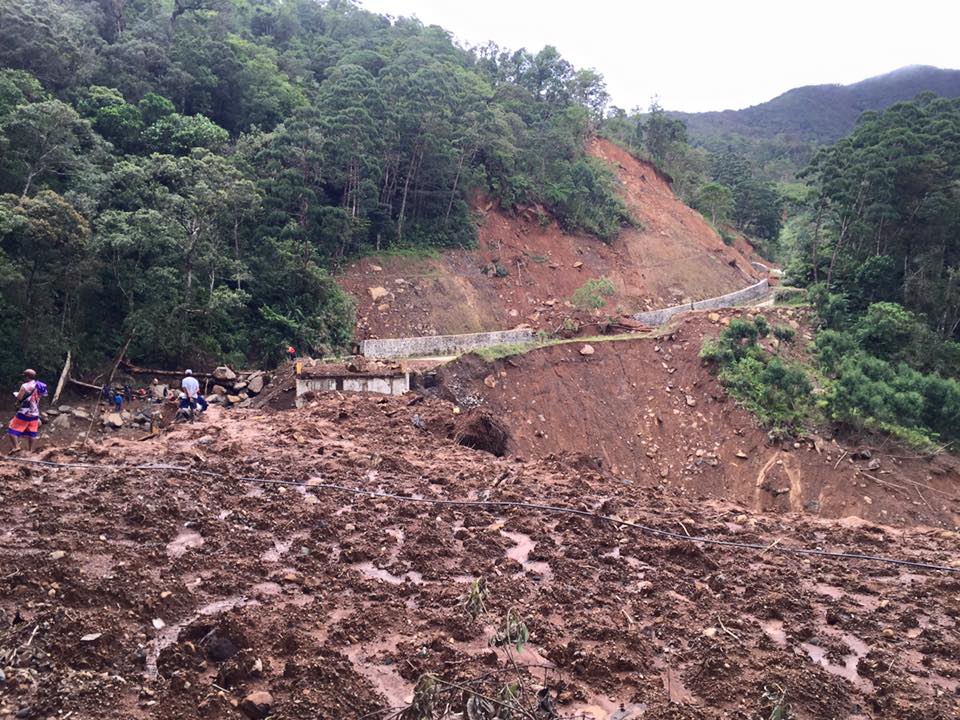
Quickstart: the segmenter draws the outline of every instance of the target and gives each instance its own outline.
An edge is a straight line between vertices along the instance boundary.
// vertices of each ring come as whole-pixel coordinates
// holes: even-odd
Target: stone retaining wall
[[[490,346],[531,342],[534,340],[534,332],[530,329],[515,330],[456,335],[445,335],[387,339],[364,340],[361,344],[361,354],[370,358],[408,358],[422,356],[451,356]]]
[[[746,288],[720,296],[686,304],[639,313],[634,315],[634,319],[647,325],[658,326],[663,324],[676,314],[692,310],[715,309],[736,306],[764,296],[769,292],[769,281],[765,278],[757,283]]]

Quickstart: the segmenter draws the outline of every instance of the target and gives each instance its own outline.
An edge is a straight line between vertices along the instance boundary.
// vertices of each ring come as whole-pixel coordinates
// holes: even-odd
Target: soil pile
[[[474,332],[510,328],[522,323],[554,332],[570,316],[591,317],[568,304],[574,293],[590,279],[608,278],[615,288],[601,314],[627,315],[692,299],[701,299],[740,289],[761,278],[750,264],[748,243],[728,248],[700,214],[683,204],[653,165],[637,160],[607,140],[595,140],[588,152],[610,163],[620,177],[626,202],[639,227],[625,229],[608,245],[590,236],[566,234],[540,207],[520,208],[516,214],[508,214],[487,201],[477,200],[479,242],[475,249],[446,251],[438,257],[385,257],[364,259],[349,267],[337,280],[357,300],[357,337],[393,337]]]
[[[764,689],[784,688],[797,717],[956,718],[960,677],[956,574],[780,554],[781,547],[815,547],[942,563],[956,562],[957,533],[799,515],[760,515],[720,501],[697,501],[675,486],[650,486],[576,456],[517,461],[464,447],[431,429],[453,423],[454,407],[442,400],[355,396],[330,393],[302,411],[213,408],[203,420],[141,443],[114,436],[91,451],[48,449],[45,460],[94,465],[68,468],[0,462],[0,717],[157,718],[387,718],[411,701],[418,678],[433,672],[439,680],[436,707],[462,711],[470,691],[495,698],[505,684],[519,680],[523,703],[553,718],[755,718],[771,710]],[[528,509],[407,502],[335,492],[332,484],[441,501],[458,498],[549,503],[679,532],[772,546],[767,552],[735,550],[642,534],[622,524]],[[526,626],[530,638],[520,651],[493,644],[509,615]],[[462,604],[473,581],[483,577],[488,590],[474,619]],[[187,467],[187,472],[132,467],[152,463]],[[613,362],[599,343],[591,362]],[[498,386],[512,389],[510,371]]]
[[[550,457],[572,452],[594,458],[613,476],[645,486],[673,488],[692,498],[727,498],[757,510],[839,517],[854,515],[884,522],[960,525],[960,464],[952,455],[926,461],[893,449],[848,447],[840,440],[811,435],[786,443],[774,443],[749,414],[728,396],[698,356],[704,338],[718,333],[730,318],[749,314],[743,310],[688,314],[657,337],[591,343],[592,353],[583,355],[581,342],[550,346],[488,364],[476,356],[466,356],[440,370],[441,396],[467,407],[480,407],[502,420],[512,435],[511,451],[522,457]],[[791,324],[798,330],[797,343],[778,348],[783,355],[800,354],[809,340],[804,309],[763,309],[771,324]]]

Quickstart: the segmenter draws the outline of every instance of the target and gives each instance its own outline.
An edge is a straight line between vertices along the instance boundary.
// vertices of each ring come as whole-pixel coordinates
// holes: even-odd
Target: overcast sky
[[[462,44],[478,45],[490,40],[505,48],[537,50],[550,43],[577,67],[593,67],[604,75],[613,103],[628,109],[636,105],[645,108],[655,94],[666,109],[689,111],[737,109],[762,102],[796,86],[825,83],[847,84],[910,64],[925,64],[960,69],[960,3],[955,0],[876,0],[869,2],[862,0],[683,0],[592,0],[577,2],[540,0],[360,0],[371,11],[396,16],[416,16],[426,24],[437,24],[452,32]]]

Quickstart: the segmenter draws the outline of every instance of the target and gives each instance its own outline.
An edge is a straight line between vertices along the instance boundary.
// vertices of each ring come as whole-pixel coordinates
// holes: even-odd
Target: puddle
[[[243,596],[235,596],[213,602],[200,608],[194,615],[180,622],[165,626],[147,646],[145,665],[145,673],[149,679],[155,679],[158,674],[157,661],[160,653],[167,647],[175,643],[182,629],[201,618],[214,616],[248,604],[255,604]]]
[[[376,567],[370,560],[366,562],[352,564],[351,567],[360,572],[367,577],[380,580],[395,585],[399,585],[406,581],[419,585],[423,583],[423,577],[421,573],[414,571],[409,571],[401,575],[396,575],[384,569]]]
[[[409,704],[412,700],[414,686],[400,675],[395,665],[386,665],[378,663],[374,658],[385,651],[394,649],[401,638],[398,637],[382,641],[344,647],[340,650],[350,661],[357,673],[366,678],[387,700],[388,709],[397,710]]]
[[[166,549],[167,554],[170,558],[175,559],[181,557],[189,550],[201,547],[204,543],[204,539],[199,532],[189,528],[184,528],[176,537],[167,544]]]
[[[528,572],[535,576],[539,576],[545,582],[550,582],[553,574],[548,562],[529,560],[529,556],[536,544],[527,534],[501,530],[501,535],[516,543],[514,547],[510,548],[506,551],[506,556],[522,566],[524,572]]]
[[[619,702],[605,698],[599,698],[587,703],[578,703],[563,709],[560,714],[560,718],[582,720],[633,720],[645,717],[647,706],[641,703],[633,703]]]
[[[812,643],[801,643],[800,647],[804,650],[813,662],[824,668],[827,672],[847,680],[862,691],[871,693],[875,690],[871,681],[859,675],[858,668],[859,660],[867,654],[869,649],[865,642],[855,636],[848,634],[842,634],[842,640],[850,648],[851,653],[843,657],[843,665],[832,663],[827,658],[827,650],[822,647]]]
[[[766,635],[777,645],[781,647],[786,647],[787,643],[786,633],[781,620],[765,620],[760,622],[760,625]]]
[[[293,540],[292,539],[286,541],[274,540],[274,547],[262,553],[261,558],[262,562],[274,563],[279,562],[282,557],[288,552],[292,544]]]

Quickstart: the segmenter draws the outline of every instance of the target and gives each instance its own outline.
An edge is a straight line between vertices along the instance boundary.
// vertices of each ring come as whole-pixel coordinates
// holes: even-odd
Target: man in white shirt
[[[193,376],[192,370],[187,369],[181,384],[185,397],[181,399],[180,405],[181,409],[185,409],[189,407],[192,412],[196,410],[198,404],[202,411],[206,411],[209,405],[199,392],[200,389],[198,380]]]

